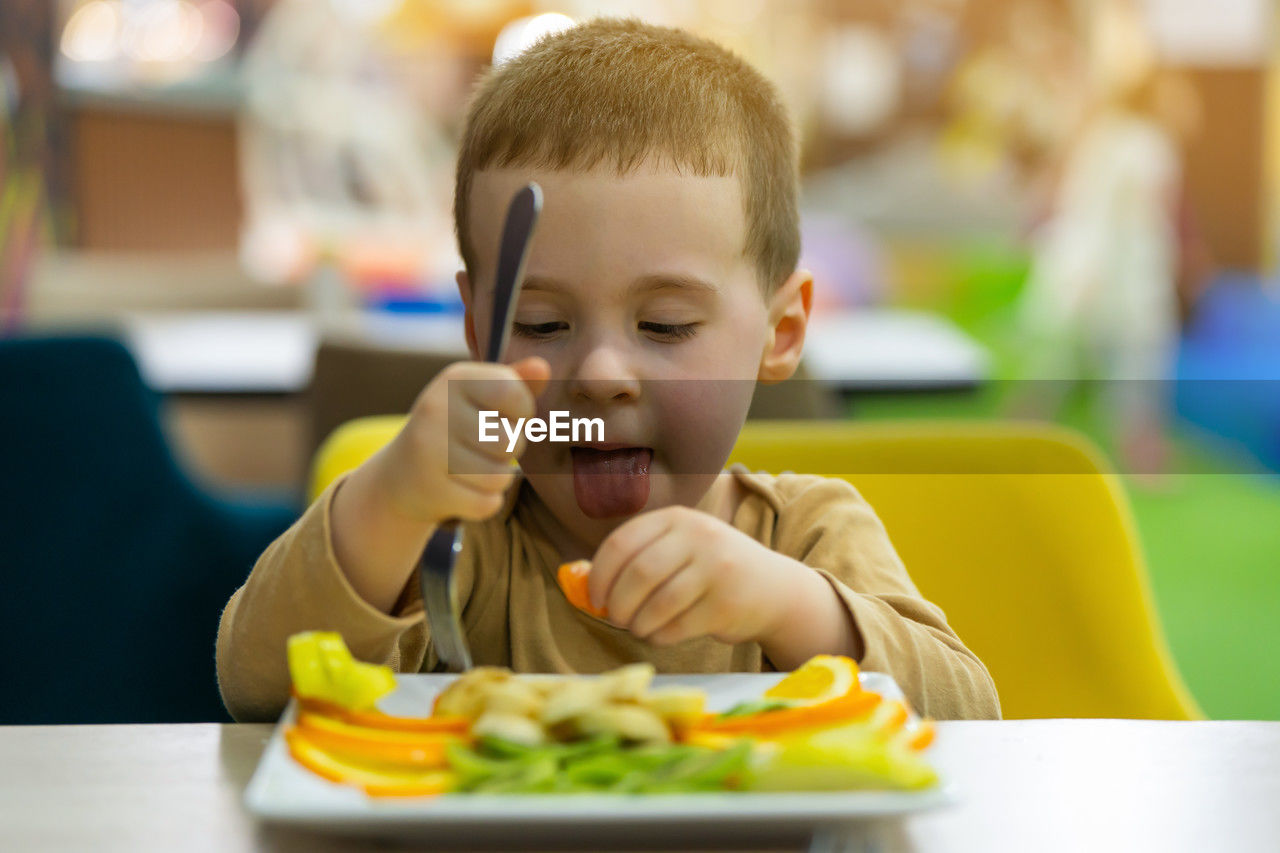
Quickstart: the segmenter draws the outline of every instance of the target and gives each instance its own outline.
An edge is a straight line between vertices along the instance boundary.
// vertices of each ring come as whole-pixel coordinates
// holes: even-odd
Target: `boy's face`
[[[509,199],[530,179],[541,184],[544,200],[504,361],[512,362],[535,355],[549,362],[552,382],[538,400],[540,418],[553,409],[604,421],[604,444],[529,443],[521,462],[528,480],[561,524],[582,544],[593,548],[608,532],[639,511],[677,504],[693,506],[706,494],[731,450],[745,417],[757,379],[778,380],[791,373],[799,356],[805,318],[794,328],[797,301],[807,316],[808,277],[798,272],[769,302],[760,292],[755,263],[744,254],[745,221],[740,182],[735,176],[696,176],[644,166],[622,177],[610,169],[587,172],[505,169],[477,172],[472,189],[470,233],[476,256],[475,283],[458,276],[467,309],[468,338],[474,355],[482,351],[491,312],[497,249]]]

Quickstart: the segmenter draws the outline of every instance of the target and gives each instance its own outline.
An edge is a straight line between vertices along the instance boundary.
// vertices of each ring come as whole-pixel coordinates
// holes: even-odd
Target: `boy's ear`
[[[479,350],[475,328],[475,308],[472,297],[473,293],[472,286],[466,269],[462,269],[457,272],[455,278],[464,307],[464,325],[466,341],[472,360],[479,360]]]
[[[762,355],[758,373],[758,381],[767,384],[780,382],[788,378],[795,372],[801,357],[812,304],[813,276],[808,270],[796,270],[777,291],[770,302],[769,311],[770,332]]]

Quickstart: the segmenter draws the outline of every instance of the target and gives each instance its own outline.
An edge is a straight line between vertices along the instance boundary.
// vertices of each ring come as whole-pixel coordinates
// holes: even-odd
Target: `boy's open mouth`
[[[601,448],[577,446],[571,448],[575,497],[581,510],[589,518],[603,518],[634,514],[643,509],[650,494],[649,468],[653,457],[653,449],[643,447],[611,447]]]

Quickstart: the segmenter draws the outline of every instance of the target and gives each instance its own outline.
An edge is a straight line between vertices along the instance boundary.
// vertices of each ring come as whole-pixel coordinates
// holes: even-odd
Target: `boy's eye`
[[[553,337],[556,333],[568,329],[568,324],[562,321],[550,321],[548,322],[530,324],[517,322],[512,322],[512,330],[514,334],[524,337],[537,339]]]
[[[670,340],[681,340],[689,338],[696,334],[698,323],[673,324],[643,321],[639,323],[639,328],[655,337]]]

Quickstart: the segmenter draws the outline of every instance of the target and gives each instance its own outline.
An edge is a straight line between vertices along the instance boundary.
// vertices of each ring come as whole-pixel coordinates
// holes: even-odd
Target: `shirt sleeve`
[[[232,717],[240,722],[277,720],[288,701],[290,683],[286,655],[287,637],[297,632],[311,630],[338,631],[357,660],[385,664],[400,672],[418,672],[429,652],[420,596],[404,593],[390,615],[377,609],[362,598],[349,583],[333,552],[330,518],[333,496],[345,478],[337,480],[260,556],[245,584],[233,594],[221,616],[216,647],[217,669],[221,697]],[[405,590],[416,588],[415,573]]]
[[[783,498],[775,530],[775,548],[820,572],[827,579],[847,609],[864,643],[863,670],[890,673],[919,712],[938,719],[1000,718],[1000,707],[995,685],[985,666],[961,641],[947,623],[944,613],[920,595],[888,538],[886,530],[874,511],[853,487],[843,480],[793,475],[793,486]]]

